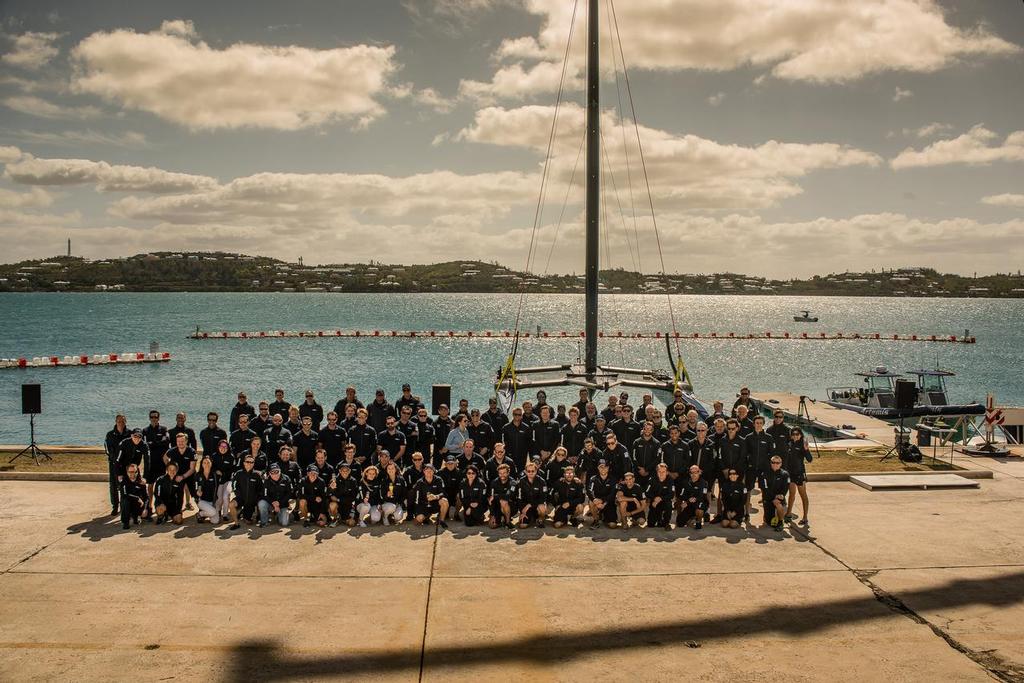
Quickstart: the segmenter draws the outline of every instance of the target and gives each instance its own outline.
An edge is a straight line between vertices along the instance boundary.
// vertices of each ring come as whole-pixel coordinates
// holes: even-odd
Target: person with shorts
[[[575,468],[567,464],[563,469],[563,475],[552,487],[551,503],[554,509],[554,528],[561,528],[567,524],[574,527],[578,525],[579,519],[583,516],[586,499],[584,485],[576,476]]]
[[[636,483],[635,476],[631,470],[626,470],[623,476],[623,481],[618,485],[615,497],[616,504],[618,509],[619,522],[623,529],[627,529],[638,521],[641,527],[647,524],[645,519],[647,504],[645,494],[641,486]]]
[[[789,498],[786,519],[791,520],[797,517],[792,513],[797,495],[798,493],[802,504],[802,518],[799,523],[803,526],[809,526],[808,513],[809,502],[806,488],[807,476],[805,464],[813,460],[811,453],[806,443],[802,429],[795,427],[791,431],[791,438],[784,459],[784,466],[790,477]]]
[[[415,522],[420,525],[430,522],[436,515],[437,523],[443,528],[448,529],[445,519],[447,515],[449,506],[444,490],[443,482],[436,476],[434,466],[431,462],[423,465],[423,475],[414,487],[413,508],[413,517]]]
[[[490,484],[488,495],[490,517],[489,526],[494,529],[501,525],[513,528],[513,502],[517,499],[516,482],[511,476],[511,469],[510,462],[500,462],[496,468],[497,476],[493,478]]]

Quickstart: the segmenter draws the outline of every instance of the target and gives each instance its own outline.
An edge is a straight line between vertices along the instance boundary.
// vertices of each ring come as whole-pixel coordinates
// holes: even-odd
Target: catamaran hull
[[[943,417],[967,415],[980,415],[985,413],[985,407],[978,403],[959,405],[935,406],[916,406],[911,409],[881,408],[857,406],[837,401],[825,401],[825,403],[834,407],[859,413],[867,416],[889,421],[921,417]]]

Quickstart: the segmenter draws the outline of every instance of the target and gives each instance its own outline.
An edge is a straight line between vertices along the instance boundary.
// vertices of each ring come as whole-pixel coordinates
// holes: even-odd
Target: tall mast
[[[585,350],[585,370],[587,375],[595,375],[597,370],[598,300],[600,190],[600,115],[599,0],[588,0],[587,62],[586,165],[586,263],[585,286],[586,291]]]

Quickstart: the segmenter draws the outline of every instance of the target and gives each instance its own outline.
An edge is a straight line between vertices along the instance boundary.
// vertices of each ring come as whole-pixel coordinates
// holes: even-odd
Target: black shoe
[[[231,531],[237,530],[240,528],[240,524],[238,522],[234,522],[229,526],[229,530],[233,530]]]
[[[599,528],[600,526],[600,520],[596,519],[590,524],[590,529],[594,530]]]
[[[308,528],[310,525],[308,518],[307,520],[303,520],[303,526],[304,528]]]
[[[750,516],[749,514],[745,514],[743,520],[743,522],[748,523],[750,522]]]
[[[139,517],[136,516],[131,518],[132,523],[136,525],[140,524],[140,520]]]
[[[122,524],[122,529],[126,530],[130,529],[130,525],[126,523]]]
[[[160,525],[162,525],[166,520],[167,519],[163,516],[158,516],[156,519],[155,524]]]
[[[444,529],[448,529],[448,525],[447,524],[444,520],[440,520],[439,522],[439,526]]]
[[[711,521],[712,524],[716,524],[721,523],[722,519],[721,515],[716,515]]]
[[[702,520],[697,519],[699,520],[696,521],[695,528],[698,530],[702,529]]]
[[[536,527],[541,529],[545,528],[545,522],[543,521],[538,521],[536,525]]]
[[[110,513],[111,516],[116,516],[119,514],[119,510],[118,506],[113,506]]]
[[[670,531],[671,529],[671,524],[670,522],[666,522],[663,526],[663,529],[667,531]]]

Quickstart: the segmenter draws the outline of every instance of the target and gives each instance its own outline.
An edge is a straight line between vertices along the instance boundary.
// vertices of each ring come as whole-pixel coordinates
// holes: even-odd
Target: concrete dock
[[[235,533],[205,525],[146,525],[125,533],[108,513],[104,483],[0,482],[0,680],[149,681],[179,679],[214,681],[348,679],[405,680],[571,680],[628,676],[651,681],[687,677],[728,681],[762,678],[766,670],[786,680],[1024,680],[1024,529],[1020,521],[1024,463],[987,461],[996,476],[975,490],[872,493],[849,483],[812,484],[811,529],[674,531],[652,530],[529,530],[516,532],[467,529],[460,524],[436,534],[434,528],[301,529],[244,529]]]

